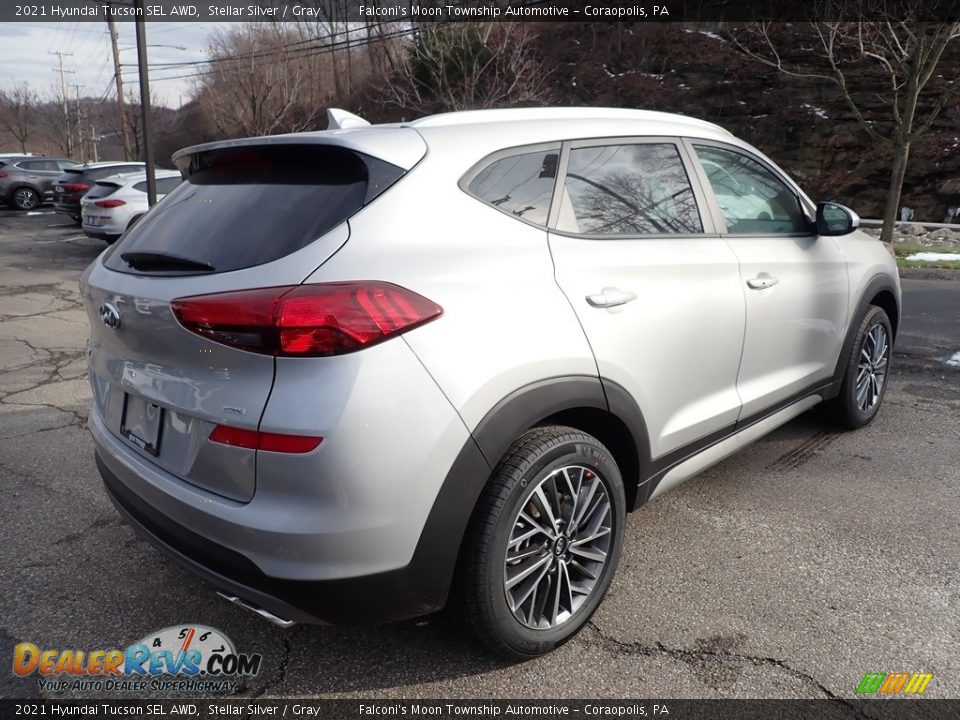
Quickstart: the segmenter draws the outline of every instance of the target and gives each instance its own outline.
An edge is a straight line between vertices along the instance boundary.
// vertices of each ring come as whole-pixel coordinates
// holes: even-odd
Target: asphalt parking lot
[[[263,653],[263,671],[237,688],[244,697],[578,698],[583,697],[850,697],[865,672],[934,672],[926,696],[960,698],[960,439],[960,370],[945,361],[960,350],[960,279],[907,279],[903,334],[884,408],[875,424],[854,434],[836,434],[815,413],[804,416],[632,515],[620,569],[609,596],[586,630],[557,653],[522,665],[506,665],[479,652],[446,615],[380,628],[299,627],[284,631],[222,601],[213,591],[134,536],[103,494],[85,421],[90,398],[83,355],[87,327],[76,290],[79,273],[105,246],[50,212],[26,215],[0,211],[0,621],[0,697],[41,697],[35,678],[19,679],[9,669],[14,644],[27,641],[49,648],[121,648],[159,628],[193,621],[224,630],[241,651]]]

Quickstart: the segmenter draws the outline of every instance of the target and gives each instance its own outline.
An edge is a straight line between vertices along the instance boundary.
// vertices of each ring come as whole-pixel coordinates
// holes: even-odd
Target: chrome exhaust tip
[[[220,591],[216,591],[217,595],[231,603],[256,614],[273,624],[283,628],[289,628],[295,626],[296,622],[282,618],[264,609],[249,603],[235,596]]]

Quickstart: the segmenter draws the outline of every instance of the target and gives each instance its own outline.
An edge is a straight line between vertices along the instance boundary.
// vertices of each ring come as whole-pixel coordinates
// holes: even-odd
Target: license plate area
[[[163,408],[136,396],[125,394],[120,431],[121,435],[146,452],[154,456],[158,456],[163,414]]]
[[[100,225],[98,216],[86,215],[83,219],[84,224],[92,226],[96,226]]]

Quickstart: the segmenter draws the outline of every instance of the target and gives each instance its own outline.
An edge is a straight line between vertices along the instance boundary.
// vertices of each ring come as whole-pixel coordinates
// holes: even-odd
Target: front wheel
[[[890,321],[884,310],[872,305],[861,322],[845,372],[839,395],[834,402],[837,420],[843,428],[856,429],[871,423],[878,412],[886,390],[889,371],[892,339],[893,335]]]
[[[39,194],[31,188],[27,187],[22,187],[15,190],[11,197],[11,204],[16,208],[24,211],[31,210],[39,206],[41,201]]]
[[[597,439],[571,428],[555,426],[532,429],[516,440],[497,467],[477,506],[468,531],[458,575],[458,590],[465,615],[480,641],[497,654],[513,659],[527,659],[549,652],[573,637],[588,621],[606,594],[619,560],[625,522],[625,498],[620,473],[610,452]]]

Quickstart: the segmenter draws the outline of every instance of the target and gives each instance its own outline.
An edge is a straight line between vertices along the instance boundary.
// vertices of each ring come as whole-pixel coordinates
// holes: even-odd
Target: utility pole
[[[85,163],[88,159],[88,154],[86,150],[86,145],[84,131],[84,119],[81,104],[80,91],[83,85],[74,83],[69,84],[75,91],[76,122],[77,142],[76,146],[80,155],[79,159]]]
[[[59,62],[59,68],[53,68],[54,72],[59,72],[61,84],[61,101],[64,125],[64,136],[66,143],[65,148],[67,156],[72,156],[73,152],[72,137],[72,130],[70,126],[69,116],[68,99],[66,85],[65,74],[73,74],[74,71],[65,70],[63,64],[63,56],[72,57],[72,53],[64,53],[60,51],[48,51],[48,54],[57,55]]]
[[[156,183],[150,108],[151,100],[149,85],[148,71],[147,46],[145,24],[144,0],[136,0],[137,15],[136,24],[136,33],[138,60],[138,67],[140,86],[140,100],[142,116],[144,159],[146,166],[148,204],[149,208],[156,204]]]
[[[116,104],[120,131],[123,145],[124,159],[128,161],[132,159],[131,144],[129,136],[129,129],[124,109],[124,95],[118,43],[118,33],[112,16],[108,11],[106,20],[111,40],[117,98]]]

